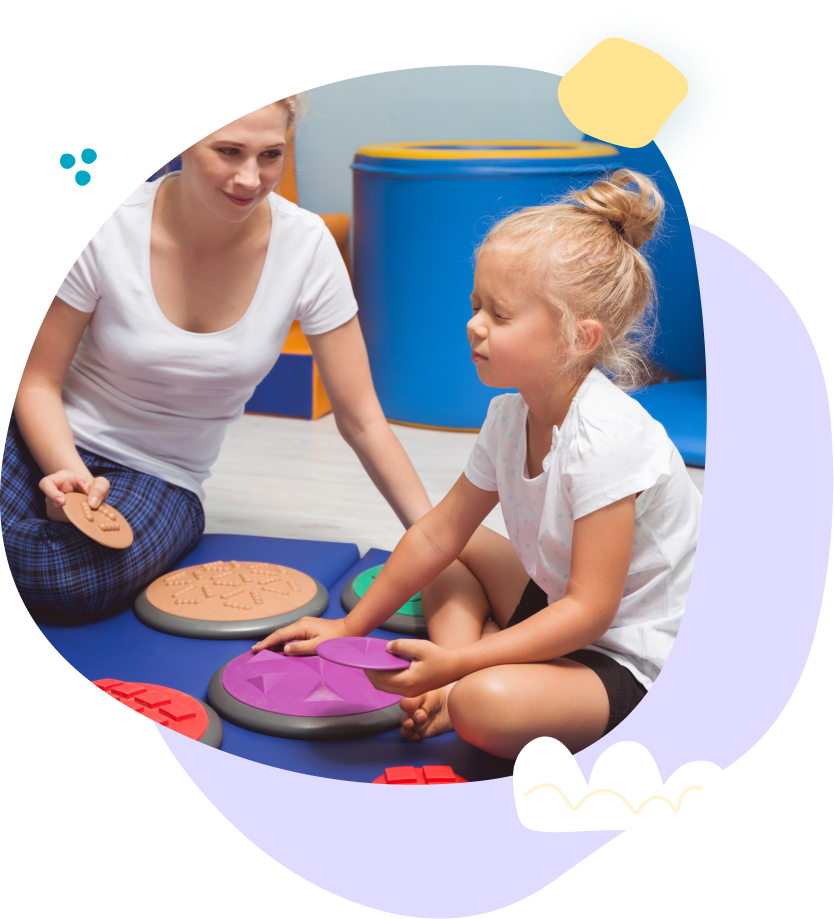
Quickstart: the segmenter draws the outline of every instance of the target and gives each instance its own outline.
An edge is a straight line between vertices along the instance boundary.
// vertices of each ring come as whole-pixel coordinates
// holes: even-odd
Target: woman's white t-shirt
[[[636,501],[632,557],[621,603],[609,632],[588,648],[606,654],[628,668],[643,685],[649,688],[664,665],[678,631],[690,583],[700,518],[701,496],[687,472],[685,464],[660,423],[595,368],[583,382],[560,429],[554,427],[551,450],[543,461],[543,473],[528,479],[526,452],[527,406],[520,394],[502,395],[492,400],[486,420],[464,471],[469,481],[483,490],[497,490],[509,537],[527,572],[553,603],[564,597],[570,571],[574,520],[630,495],[640,493]]]
[[[320,334],[341,326],[358,311],[348,275],[337,246],[320,218],[273,194],[269,195],[272,223],[267,253],[257,289],[245,315],[233,326],[215,333],[192,333],[175,326],[161,313],[151,285],[150,262],[151,220],[155,195],[164,178],[141,186],[104,224],[76,262],[56,296],[80,311],[93,313],[68,372],[63,390],[64,404],[77,446],[205,496],[201,486],[217,457],[227,426],[242,415],[245,403],[276,362],[292,321],[298,319],[305,334]]]

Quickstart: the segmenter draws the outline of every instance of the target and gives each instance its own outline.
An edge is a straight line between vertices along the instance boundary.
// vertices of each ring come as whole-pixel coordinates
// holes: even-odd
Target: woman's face
[[[204,206],[220,219],[235,223],[245,220],[278,182],[281,173],[288,126],[288,113],[284,106],[273,103],[233,122],[201,140],[182,154],[183,163],[181,179]]]

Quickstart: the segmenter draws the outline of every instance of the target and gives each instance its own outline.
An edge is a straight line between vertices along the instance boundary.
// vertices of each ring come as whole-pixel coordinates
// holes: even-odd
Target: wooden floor
[[[247,415],[230,427],[211,478],[206,482],[206,532],[262,535],[356,543],[363,555],[370,547],[391,550],[404,532],[398,520],[372,484],[355,455],[338,434],[332,414],[316,421]],[[477,435],[391,425],[421,477],[434,504],[440,500],[462,472]],[[495,508],[484,523],[503,535],[507,535],[499,508]],[[702,491],[704,470],[690,468],[690,474]]]

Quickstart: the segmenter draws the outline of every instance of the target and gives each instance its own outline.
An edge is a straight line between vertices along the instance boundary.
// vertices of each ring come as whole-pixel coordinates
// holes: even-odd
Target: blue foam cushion
[[[669,437],[678,449],[687,465],[704,468],[705,464],[707,421],[707,407],[706,380],[689,380],[661,383],[632,395],[666,430]]]
[[[283,354],[258,386],[245,407],[246,412],[298,417],[310,419],[313,413],[313,355]]]
[[[101,621],[78,625],[40,625],[41,629],[53,646],[88,679],[115,678],[127,681],[147,682],[177,688],[207,702],[208,681],[219,667],[250,648],[253,642],[189,639],[158,632],[140,623],[129,609]],[[275,767],[323,777],[370,782],[390,766],[404,765],[447,764],[469,780],[511,775],[512,763],[485,754],[451,733],[415,745],[401,740],[398,730],[360,740],[328,742],[291,740],[256,734],[225,721],[222,750]],[[372,549],[360,560],[356,545],[233,535],[208,535],[177,567],[225,559],[272,562],[294,567],[318,579],[329,589],[330,603],[324,618],[340,618],[344,613],[339,600],[344,584],[361,571],[384,562],[390,553]],[[370,634],[388,639],[404,637],[376,629]]]

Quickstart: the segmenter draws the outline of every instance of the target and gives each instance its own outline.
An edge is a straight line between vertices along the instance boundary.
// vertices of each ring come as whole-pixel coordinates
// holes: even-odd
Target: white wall
[[[583,136],[564,116],[556,96],[560,77],[539,71],[497,66],[458,66],[414,69],[377,74],[322,86],[308,93],[309,111],[297,130],[297,175],[300,206],[318,213],[339,212],[352,214],[352,176],[349,166],[358,147],[373,143],[410,141],[511,139],[578,140]]]

